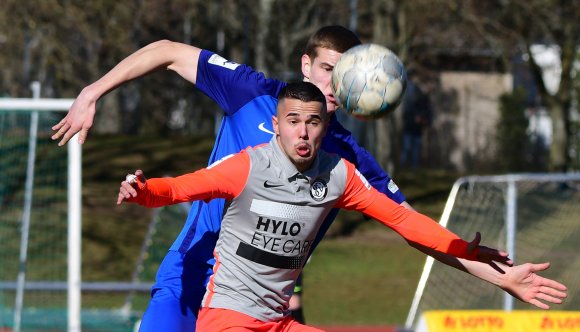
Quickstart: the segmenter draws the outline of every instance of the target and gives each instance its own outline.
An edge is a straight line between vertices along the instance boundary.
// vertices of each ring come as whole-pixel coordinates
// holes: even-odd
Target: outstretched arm
[[[136,203],[148,207],[157,207],[198,200],[209,200],[215,198],[233,199],[244,189],[250,169],[250,159],[246,151],[227,156],[207,167],[194,172],[175,177],[155,178],[147,179],[141,170],[135,171],[134,180],[130,174],[121,184],[117,200],[117,205],[127,202]]]
[[[51,139],[56,140],[60,139],[59,146],[64,145],[71,137],[80,132],[79,137],[79,143],[82,144],[86,140],[89,130],[92,126],[96,110],[96,104],[98,100],[112,90],[124,83],[147,74],[161,68],[165,68],[176,72],[185,79],[195,84],[197,75],[197,66],[201,49],[192,46],[180,43],[162,40],[150,44],[140,49],[123,60],[101,78],[92,84],[84,88],[75,100],[65,117],[57,124],[52,127],[54,133]]]
[[[536,273],[549,269],[549,263],[534,264],[528,263],[513,266],[509,266],[499,263],[489,264],[458,258],[438,252],[429,248],[416,244],[411,244],[415,248],[445,264],[470,274],[499,287],[519,300],[533,305],[542,309],[550,309],[549,305],[545,303],[560,304],[567,295],[566,290],[566,286],[556,281],[541,276]]]
[[[361,173],[356,170],[354,165],[343,159],[346,170],[345,188],[343,194],[336,202],[335,207],[358,211],[374,219],[397,232],[410,244],[417,243],[437,251],[457,257],[485,262],[498,261],[510,264],[507,253],[485,247],[479,245],[480,235],[476,236],[475,240],[469,243],[428,217],[397,204],[371,186]]]
[[[499,263],[490,264],[458,258],[445,254],[436,251],[418,244],[410,244],[415,248],[445,264],[470,274],[499,287],[519,300],[533,305],[542,309],[550,309],[549,305],[540,301],[541,300],[549,303],[560,304],[567,295],[566,290],[566,286],[556,281],[542,277],[535,273],[549,269],[549,263],[534,264],[528,263],[513,266],[509,266]],[[408,209],[415,210],[412,206],[405,201],[400,205]]]

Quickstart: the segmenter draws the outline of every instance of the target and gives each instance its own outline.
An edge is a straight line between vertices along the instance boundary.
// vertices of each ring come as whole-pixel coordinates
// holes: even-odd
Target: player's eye
[[[327,72],[331,72],[333,70],[333,66],[322,66],[322,70],[326,71]]]

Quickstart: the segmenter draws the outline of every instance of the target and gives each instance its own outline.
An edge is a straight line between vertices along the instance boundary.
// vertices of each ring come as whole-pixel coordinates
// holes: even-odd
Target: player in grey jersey
[[[332,208],[337,207],[360,211],[391,227],[410,242],[415,242],[438,251],[469,259],[506,261],[506,254],[492,249],[478,246],[478,242],[469,244],[426,217],[398,205],[376,191],[352,165],[338,156],[319,151],[320,143],[326,129],[326,118],[324,97],[316,87],[309,83],[289,84],[280,95],[277,114],[272,120],[276,135],[270,143],[230,157],[200,171],[172,179],[145,179],[141,171],[136,171],[139,181],[135,188],[124,181],[118,197],[119,204],[126,200],[153,207],[186,201],[222,197],[231,202],[224,217],[215,253],[216,259],[215,272],[208,285],[197,324],[198,331],[219,331],[243,326],[240,330],[266,330],[283,328],[287,331],[319,331],[295,322],[288,314],[288,301],[295,281],[301,271],[310,247],[324,218]],[[559,303],[566,294],[564,285],[544,279],[543,286],[534,295],[549,302]]]

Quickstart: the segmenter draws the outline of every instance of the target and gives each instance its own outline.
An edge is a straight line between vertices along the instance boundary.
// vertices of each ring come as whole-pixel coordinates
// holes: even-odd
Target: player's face
[[[296,167],[298,171],[303,172],[310,168],[319,150],[326,131],[327,123],[326,118],[322,110],[322,104],[316,101],[310,102],[304,102],[297,99],[287,99],[279,100],[277,115],[273,117],[273,127],[276,134],[278,143],[282,149]]]
[[[342,54],[336,51],[325,48],[317,48],[317,58],[310,58],[307,54],[303,55],[301,60],[302,64],[302,72],[305,80],[314,84],[322,91],[326,98],[327,102],[327,111],[330,115],[338,108],[338,104],[332,93],[331,86],[331,80],[332,70]]]

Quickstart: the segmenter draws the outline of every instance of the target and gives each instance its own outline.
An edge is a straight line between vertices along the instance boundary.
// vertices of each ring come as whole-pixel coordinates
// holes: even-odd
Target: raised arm
[[[96,110],[96,104],[98,100],[112,90],[125,83],[161,68],[165,68],[174,71],[187,80],[195,84],[197,75],[197,66],[201,49],[192,46],[166,40],[162,40],[150,44],[140,49],[123,60],[97,81],[84,88],[75,100],[65,117],[51,129],[56,132],[52,135],[53,140],[60,140],[59,146],[64,145],[71,137],[80,132],[79,139],[80,144],[85,142],[89,130],[92,126]]]

